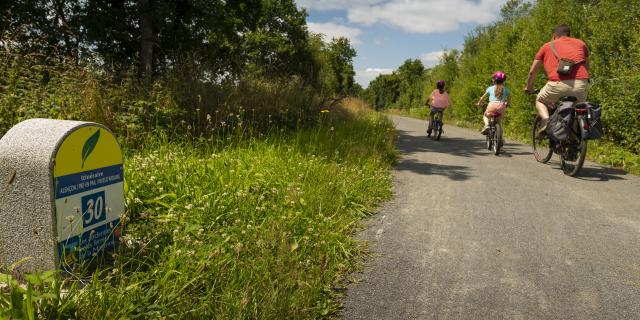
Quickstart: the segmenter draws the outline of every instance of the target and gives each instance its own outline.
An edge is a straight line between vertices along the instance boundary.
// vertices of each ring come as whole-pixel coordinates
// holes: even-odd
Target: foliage
[[[57,1],[21,1],[3,2],[0,7],[0,135],[21,120],[36,117],[90,120],[104,123],[113,129],[128,143],[158,130],[178,136],[185,133],[206,134],[205,130],[227,133],[235,115],[244,112],[251,112],[250,123],[242,123],[262,131],[270,121],[290,128],[313,125],[321,107],[326,107],[326,101],[335,101],[355,92],[353,61],[356,53],[347,39],[339,37],[326,44],[320,36],[307,32],[306,12],[298,8],[292,0],[212,1],[185,0],[175,1]]]
[[[150,137],[136,150],[128,149],[125,163],[127,182],[130,187],[126,195],[128,231],[113,268],[104,269],[89,279],[82,279],[83,287],[71,287],[61,303],[48,298],[35,301],[31,309],[13,310],[24,315],[38,314],[42,318],[190,318],[247,319],[319,318],[335,313],[340,304],[335,299],[342,289],[341,279],[356,268],[356,256],[363,248],[350,236],[360,219],[368,214],[380,200],[390,196],[390,178],[387,170],[394,158],[393,126],[385,117],[372,113],[358,100],[347,100],[348,109],[323,113],[315,127],[289,132],[274,125],[268,135],[244,137],[234,135],[221,140],[212,135],[168,142],[166,136]],[[0,302],[29,297],[15,282],[0,294]],[[39,292],[50,297],[60,297],[59,287],[46,285],[38,287]],[[66,280],[65,287],[80,282],[71,278]]]
[[[386,75],[379,75],[377,78],[370,82],[369,86],[363,94],[363,98],[369,103],[374,106],[377,110],[394,105],[399,97],[400,88],[400,81],[396,73]]]

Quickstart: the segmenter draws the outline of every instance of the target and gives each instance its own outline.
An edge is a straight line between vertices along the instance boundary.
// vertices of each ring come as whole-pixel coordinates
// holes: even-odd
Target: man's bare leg
[[[548,109],[546,104],[538,100],[536,100],[536,109],[539,116],[544,120],[548,120],[549,116],[549,114]]]

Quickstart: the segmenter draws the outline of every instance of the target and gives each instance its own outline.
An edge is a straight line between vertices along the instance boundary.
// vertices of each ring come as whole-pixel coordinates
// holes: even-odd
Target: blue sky
[[[499,15],[499,9],[507,0],[353,0],[349,1],[331,0],[297,0],[298,6],[306,8],[309,14],[308,23],[310,31],[325,34],[328,41],[333,37],[342,36],[349,38],[359,54],[354,61],[356,72],[356,81],[365,87],[380,73],[390,73],[407,59],[421,59],[426,66],[434,66],[445,49],[462,48],[465,36],[479,24],[486,24],[496,20]]]

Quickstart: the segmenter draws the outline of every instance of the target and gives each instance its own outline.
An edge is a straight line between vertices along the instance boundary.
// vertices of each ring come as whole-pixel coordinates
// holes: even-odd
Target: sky
[[[508,0],[324,0],[297,0],[298,6],[306,9],[309,15],[308,20],[309,31],[326,34],[325,41],[329,41],[334,37],[348,37],[358,53],[353,63],[356,73],[356,81],[364,87],[379,74],[389,74],[407,59],[421,59],[426,67],[435,66],[444,51],[450,49],[461,49],[466,35],[478,25],[488,24],[498,19],[501,6]]]

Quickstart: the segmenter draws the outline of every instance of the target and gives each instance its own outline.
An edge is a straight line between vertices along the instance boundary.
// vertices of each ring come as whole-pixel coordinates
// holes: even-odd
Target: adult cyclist
[[[562,96],[575,96],[578,102],[585,102],[587,98],[589,73],[589,50],[585,43],[578,39],[570,37],[570,27],[563,24],[554,28],[552,41],[543,45],[539,50],[531,66],[525,91],[529,93],[533,93],[535,79],[540,67],[544,66],[547,75],[548,81],[538,94],[536,101],[536,110],[542,121],[538,130],[539,134],[547,128],[549,113],[547,106],[558,101]],[[558,67],[563,59],[560,72]]]

